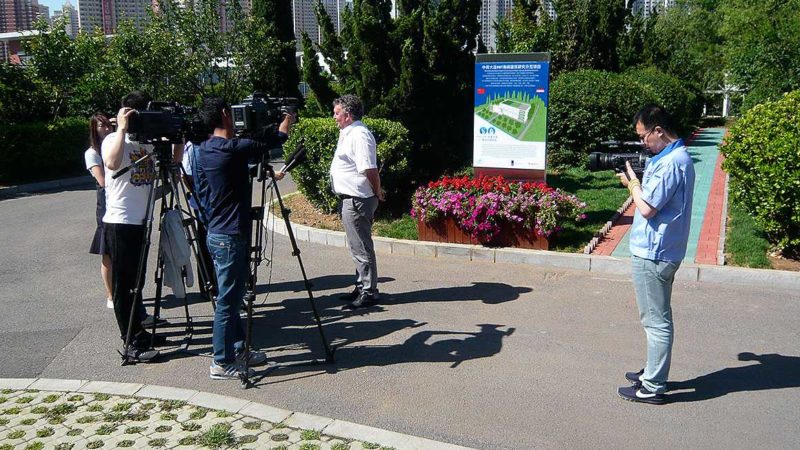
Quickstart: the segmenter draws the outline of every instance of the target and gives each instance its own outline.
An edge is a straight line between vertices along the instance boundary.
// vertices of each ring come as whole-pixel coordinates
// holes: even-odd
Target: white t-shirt
[[[112,176],[117,172],[106,168],[106,211],[102,222],[143,225],[146,213],[148,196],[151,184],[155,177],[155,163],[150,159],[116,179]],[[139,143],[130,140],[130,136],[126,133],[120,169],[125,168],[142,157],[152,152],[152,145]],[[116,132],[112,132],[103,141],[101,149],[103,155],[106,155],[115,139]]]
[[[338,194],[367,198],[375,195],[371,185],[365,174],[366,170],[377,168],[376,142],[373,135],[361,121],[356,121],[341,130],[336,150],[330,168],[330,173],[334,192]]]
[[[101,157],[95,149],[90,146],[85,152],[84,156],[85,158],[86,169],[91,172],[91,168],[95,166],[101,166],[104,170],[103,162]]]

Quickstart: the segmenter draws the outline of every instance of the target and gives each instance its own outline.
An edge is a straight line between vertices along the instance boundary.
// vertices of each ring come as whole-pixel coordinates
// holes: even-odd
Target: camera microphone
[[[307,159],[306,154],[306,149],[302,142],[300,142],[297,148],[287,159],[286,164],[280,171],[284,173],[287,173],[295,167]]]

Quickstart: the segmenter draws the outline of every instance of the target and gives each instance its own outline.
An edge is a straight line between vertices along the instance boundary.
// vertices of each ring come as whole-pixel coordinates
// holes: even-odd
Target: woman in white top
[[[105,201],[105,175],[104,166],[101,156],[101,143],[106,136],[113,131],[113,125],[107,116],[101,113],[96,113],[89,120],[90,147],[84,152],[86,167],[95,179],[97,191],[96,208],[96,217],[97,225],[90,249],[90,253],[102,255],[101,275],[106,289],[106,306],[113,309],[111,279],[111,261],[105,241],[102,220],[106,208]]]

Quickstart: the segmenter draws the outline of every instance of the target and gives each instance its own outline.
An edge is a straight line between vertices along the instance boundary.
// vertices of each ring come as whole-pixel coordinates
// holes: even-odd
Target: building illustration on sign
[[[521,122],[526,123],[530,109],[530,104],[518,102],[509,99],[505,99],[501,103],[492,105],[491,108],[492,112],[504,115]]]
[[[546,109],[545,102],[537,95],[531,96],[529,92],[506,92],[502,95],[487,96],[486,103],[475,107],[475,114],[509,135],[520,141],[531,141],[544,142],[546,134]]]

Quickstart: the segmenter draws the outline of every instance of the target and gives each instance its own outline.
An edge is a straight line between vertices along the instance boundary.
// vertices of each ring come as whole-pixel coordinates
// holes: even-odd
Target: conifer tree
[[[290,0],[253,0],[252,14],[265,22],[270,34],[282,44],[287,44],[280,50],[279,57],[267,62],[263,65],[272,65],[274,69],[254,80],[254,89],[276,96],[282,96],[301,97],[298,88],[300,79],[295,54],[295,40],[291,10]]]

